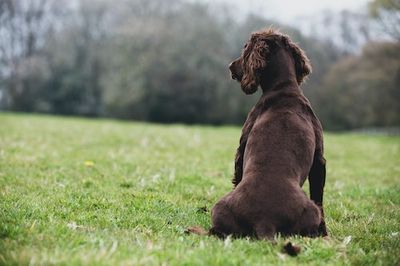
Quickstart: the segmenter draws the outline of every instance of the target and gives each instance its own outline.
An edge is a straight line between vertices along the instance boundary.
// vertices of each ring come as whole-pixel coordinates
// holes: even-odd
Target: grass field
[[[282,244],[289,240],[277,237],[277,245],[250,239],[228,239],[224,241],[211,237],[184,234],[185,228],[193,225],[210,226],[210,210],[215,202],[232,188],[230,181],[233,173],[233,159],[241,129],[237,127],[168,126],[152,124],[29,115],[4,114],[0,115],[0,265],[38,265],[58,264],[69,265],[91,264],[100,265],[296,265],[300,263],[318,265],[400,265],[400,137],[369,136],[352,134],[325,134],[325,144],[328,167],[325,200],[326,219],[331,240],[292,237],[288,239],[302,247],[302,251],[297,258],[280,253]]]

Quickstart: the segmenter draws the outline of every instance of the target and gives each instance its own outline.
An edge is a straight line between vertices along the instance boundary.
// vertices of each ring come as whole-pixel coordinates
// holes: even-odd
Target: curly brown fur
[[[261,41],[255,42],[257,36],[253,34],[252,38],[244,50],[242,56],[248,63],[243,65],[244,75],[241,84],[242,88],[245,93],[250,94],[254,93],[257,89],[259,85],[260,81],[260,70],[266,67],[266,63],[265,59],[269,52],[268,47],[265,42]]]
[[[261,98],[250,112],[244,124],[235,159],[234,189],[220,200],[212,210],[212,219],[213,227],[209,230],[209,234],[220,236],[232,235],[237,236],[249,236],[254,235],[262,239],[272,239],[275,233],[279,232],[284,235],[297,234],[308,236],[327,235],[323,214],[322,200],[325,181],[325,161],[323,154],[322,128],[308,101],[301,92],[299,86],[311,71],[310,63],[304,52],[287,36],[271,29],[253,33],[243,50],[241,57],[231,63],[230,68],[232,78],[240,82],[242,90],[247,94],[254,93],[260,86],[263,91]],[[301,187],[309,176],[311,200],[305,195]]]
[[[291,41],[289,37],[285,35],[282,35],[282,40],[285,45],[289,48],[291,52],[295,62],[296,75],[297,81],[299,85],[303,82],[304,78],[310,74],[312,70],[309,59],[308,59],[303,50],[298,47],[295,43]]]
[[[262,31],[253,33],[250,39],[246,44],[241,55],[240,59],[242,62],[243,69],[239,76],[232,75],[233,79],[240,78],[242,90],[247,94],[252,94],[257,90],[260,84],[260,77],[262,70],[266,68],[267,64],[267,58],[270,52],[268,42],[275,42],[273,43],[282,42],[287,49],[289,49],[295,61],[296,79],[299,85],[303,82],[306,76],[310,74],[312,69],[309,60],[302,49],[301,49],[287,36],[272,28]],[[262,101],[259,101],[252,109],[249,113],[242,129],[242,133],[240,139],[235,158],[234,176],[232,182],[236,188],[242,178],[243,170],[243,157],[247,139],[255,121],[260,113],[263,107]]]
[[[296,78],[299,85],[303,82],[305,77],[310,74],[312,69],[309,60],[302,49],[299,48],[287,35],[283,34],[276,30],[270,28],[266,30],[253,33],[250,39],[246,44],[242,52],[240,59],[242,62],[242,73],[240,73],[240,79],[242,90],[247,94],[251,94],[255,92],[260,84],[260,79],[262,71],[268,66],[267,58],[272,51],[274,45],[282,44],[290,51],[295,62]]]

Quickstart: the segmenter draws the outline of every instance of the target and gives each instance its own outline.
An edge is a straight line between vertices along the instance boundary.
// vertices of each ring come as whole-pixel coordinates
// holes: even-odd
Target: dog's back
[[[321,217],[318,207],[306,196],[300,187],[308,175],[313,162],[313,158],[316,145],[321,141],[316,139],[314,124],[313,120],[316,119],[313,115],[307,101],[298,89],[289,88],[270,95],[265,95],[265,110],[259,114],[248,137],[243,162],[243,176],[241,181],[235,189],[216,206],[213,211],[213,221],[214,227],[224,231],[224,234],[234,234],[238,232],[242,235],[249,232],[261,238],[270,238],[277,232],[285,234],[317,234],[317,232]],[[225,212],[224,216],[231,215],[230,220],[241,221],[237,223],[230,222],[231,232],[226,224],[222,226],[217,223],[221,212]],[[238,223],[246,226],[242,229]]]

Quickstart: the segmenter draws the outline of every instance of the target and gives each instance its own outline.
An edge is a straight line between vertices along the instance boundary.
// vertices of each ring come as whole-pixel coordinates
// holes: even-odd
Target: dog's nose
[[[238,77],[235,72],[234,70],[233,63],[235,62],[231,62],[228,67],[229,67],[229,69],[231,73],[231,78],[235,80],[239,79],[238,78]]]

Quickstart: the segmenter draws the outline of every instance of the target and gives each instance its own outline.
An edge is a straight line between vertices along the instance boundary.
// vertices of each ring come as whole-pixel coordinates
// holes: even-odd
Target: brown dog
[[[309,61],[303,51],[285,35],[270,29],[253,33],[244,48],[241,57],[231,63],[229,67],[233,78],[241,83],[242,90],[247,94],[254,93],[260,86],[263,92],[259,101],[250,112],[244,125],[235,162],[234,189],[220,200],[212,210],[212,227],[208,233],[222,237],[229,235],[238,236],[255,236],[260,239],[271,239],[278,232],[284,235],[299,234],[305,236],[327,235],[322,206],[325,177],[325,160],[323,156],[323,137],[321,124],[299,87],[303,80],[311,71]],[[306,195],[301,187],[309,176],[311,201]]]

